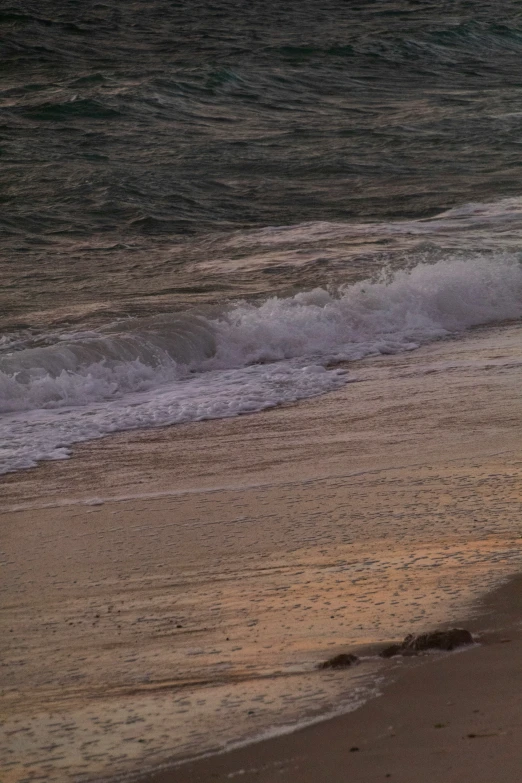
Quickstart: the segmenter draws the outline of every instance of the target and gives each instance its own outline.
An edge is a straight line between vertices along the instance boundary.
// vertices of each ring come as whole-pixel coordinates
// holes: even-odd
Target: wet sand
[[[365,361],[349,367],[355,383],[324,397],[252,416],[114,436],[76,448],[72,459],[2,478],[2,673],[1,702],[4,736],[0,745],[2,783],[39,780],[97,780],[115,775],[138,775],[154,768],[357,706],[404,666],[371,658],[380,645],[467,615],[477,598],[520,570],[522,446],[520,416],[521,328],[508,326],[474,332],[465,339],[438,343],[410,354]],[[469,656],[488,662],[488,655],[504,656],[508,672],[518,641],[492,645],[416,670],[352,715],[305,730],[318,737],[314,761],[298,766],[304,780],[334,780],[334,759],[346,751],[343,726],[385,703],[394,687],[416,688],[415,679],[451,669]],[[308,735],[300,732],[252,748],[175,770],[165,780],[202,780],[239,773],[242,757],[250,770],[274,747],[274,766],[265,769],[269,781],[289,745]],[[351,672],[319,672],[316,664],[337,652],[355,650],[370,656]],[[326,731],[334,731],[331,777],[318,777]],[[373,742],[370,720],[352,743]],[[375,780],[369,773],[356,765],[353,780]],[[350,764],[365,764],[362,750],[350,754]]]
[[[520,711],[522,636],[522,580],[518,577],[486,598],[464,622],[477,633],[481,645],[447,655],[434,653],[421,660],[411,661],[395,672],[381,696],[368,702],[355,712],[291,734],[141,778],[142,783],[197,783],[205,781],[239,780],[245,783],[273,783],[280,780],[295,783],[340,783],[348,780],[363,783],[382,781],[449,783],[472,781],[476,783],[515,783],[520,780],[522,765],[522,716]]]

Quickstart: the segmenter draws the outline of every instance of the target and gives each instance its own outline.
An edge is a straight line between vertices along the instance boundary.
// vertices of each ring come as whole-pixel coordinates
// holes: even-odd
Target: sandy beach
[[[368,702],[356,711],[292,734],[142,778],[143,783],[195,783],[199,781],[228,780],[268,783],[284,780],[298,783],[339,782],[349,780],[365,783],[384,780],[412,783],[426,779],[438,783],[454,783],[470,779],[479,783],[513,783],[520,779],[522,730],[520,703],[521,674],[520,669],[521,644],[522,583],[519,577],[491,594],[477,606],[472,617],[462,618],[480,640],[480,644],[469,650],[410,663],[396,672],[379,697]]]
[[[223,779],[315,781],[330,780],[462,780],[519,782],[519,581],[495,594],[494,590],[521,571],[520,544],[521,521],[520,326],[505,325],[433,344],[411,353],[350,364],[351,384],[329,395],[250,416],[121,434],[75,447],[72,459],[5,476],[1,482],[2,506],[2,782],[103,780],[117,776],[140,777],[163,767],[162,782]],[[469,651],[426,663],[383,662],[374,655],[384,644],[414,633],[466,620],[485,643]],[[348,715],[226,754],[174,768],[175,763],[354,709]],[[318,663],[344,650],[363,655],[362,664],[349,671],[321,672]],[[486,613],[479,599],[492,594]]]

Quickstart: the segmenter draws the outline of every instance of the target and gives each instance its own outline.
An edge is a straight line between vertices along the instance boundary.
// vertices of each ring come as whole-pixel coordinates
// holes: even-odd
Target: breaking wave
[[[184,314],[137,320],[132,320],[102,331],[65,336],[53,345],[23,349],[0,357],[0,411],[40,408],[52,408],[67,405],[81,405],[92,401],[108,399],[128,393],[149,389],[159,384],[180,379],[193,367],[215,352],[215,339],[211,325],[203,318]]]
[[[411,349],[429,341],[481,324],[518,317],[522,314],[522,266],[514,256],[484,256],[465,260],[449,259],[432,264],[422,263],[409,270],[402,270],[392,273],[384,270],[377,279],[363,281],[340,289],[334,293],[319,288],[290,298],[271,298],[261,305],[239,304],[228,313],[225,321],[217,326],[217,347],[215,360],[228,366],[301,357],[314,358],[324,363],[333,360],[353,360],[377,354],[389,354]]]
[[[97,438],[111,432],[238,415],[325,393],[354,379],[341,368],[328,369],[330,363],[411,350],[426,343],[480,324],[522,317],[522,266],[515,256],[483,256],[467,259],[448,259],[392,273],[382,272],[379,277],[332,291],[317,289],[285,298],[272,297],[259,305],[240,301],[217,317],[185,314],[130,321],[88,334],[71,335],[45,347],[31,347],[0,355],[0,434],[3,445],[0,455],[0,473],[31,466],[41,459],[67,458],[71,443]]]
[[[382,272],[378,279],[368,280],[330,292],[320,288],[285,298],[273,297],[260,304],[239,302],[217,318],[185,314],[133,320],[93,333],[70,335],[47,347],[28,348],[0,356],[0,411],[84,405],[185,380],[189,374],[245,368],[255,364],[293,360],[324,365],[332,361],[354,360],[373,355],[397,353],[473,326],[522,316],[522,267],[517,258],[484,256],[465,260],[448,259],[392,273]]]

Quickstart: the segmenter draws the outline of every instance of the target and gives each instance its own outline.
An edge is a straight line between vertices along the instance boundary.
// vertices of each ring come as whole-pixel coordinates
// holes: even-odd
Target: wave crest
[[[446,259],[433,264],[421,263],[411,269],[394,272],[383,271],[377,279],[364,281],[342,288],[334,293],[319,288],[287,299],[273,297],[259,306],[245,303],[236,305],[221,323],[216,325],[217,347],[214,363],[220,366],[227,366],[303,357],[316,358],[323,362],[335,359],[353,360],[380,353],[396,353],[479,324],[520,317],[522,313],[522,265],[512,256],[493,257],[486,255],[468,259]]]
[[[209,322],[202,318],[185,314],[130,321],[108,329],[105,334],[96,333],[72,335],[50,346],[21,350],[0,358],[0,411],[58,407],[66,405],[80,405],[97,400],[110,399],[127,393],[146,390],[163,383],[181,378],[193,365],[198,365],[215,352],[215,339]]]
[[[94,401],[108,400],[182,381],[191,373],[203,374],[241,369],[252,365],[286,361],[323,366],[333,361],[352,360],[379,354],[391,354],[412,349],[422,344],[478,325],[522,316],[522,266],[514,256],[493,257],[487,255],[466,259],[448,259],[395,272],[383,271],[377,279],[364,281],[332,291],[319,288],[287,298],[272,297],[261,304],[238,302],[220,317],[212,319],[187,314],[131,321],[91,335],[78,335],[43,348],[28,348],[0,358],[0,410],[10,411],[84,405]]]

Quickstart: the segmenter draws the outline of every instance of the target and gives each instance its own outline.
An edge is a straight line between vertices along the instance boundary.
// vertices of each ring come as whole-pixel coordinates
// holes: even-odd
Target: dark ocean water
[[[125,395],[146,392],[148,404],[157,405],[157,389],[181,395],[184,413],[145,413],[139,418],[112,416],[103,427],[56,436],[62,445],[116,429],[241,412],[333,388],[341,379],[286,380],[286,393],[245,392],[262,362],[277,362],[270,372],[301,371],[311,363],[321,370],[330,357],[349,358],[404,349],[480,322],[521,315],[519,261],[522,199],[522,8],[519,2],[466,1],[268,2],[66,2],[20,2],[0,9],[0,215],[2,288],[0,306],[0,408],[7,414],[8,467],[30,465],[37,457],[11,457],[23,426],[9,418],[14,410],[39,418],[65,406],[76,415],[89,403],[122,405]],[[230,372],[242,405],[207,405],[224,378],[213,373]],[[208,390],[187,390],[195,375]],[[58,457],[55,446],[36,454]],[[207,402],[191,405],[200,392]],[[367,307],[369,289],[377,299]]]

